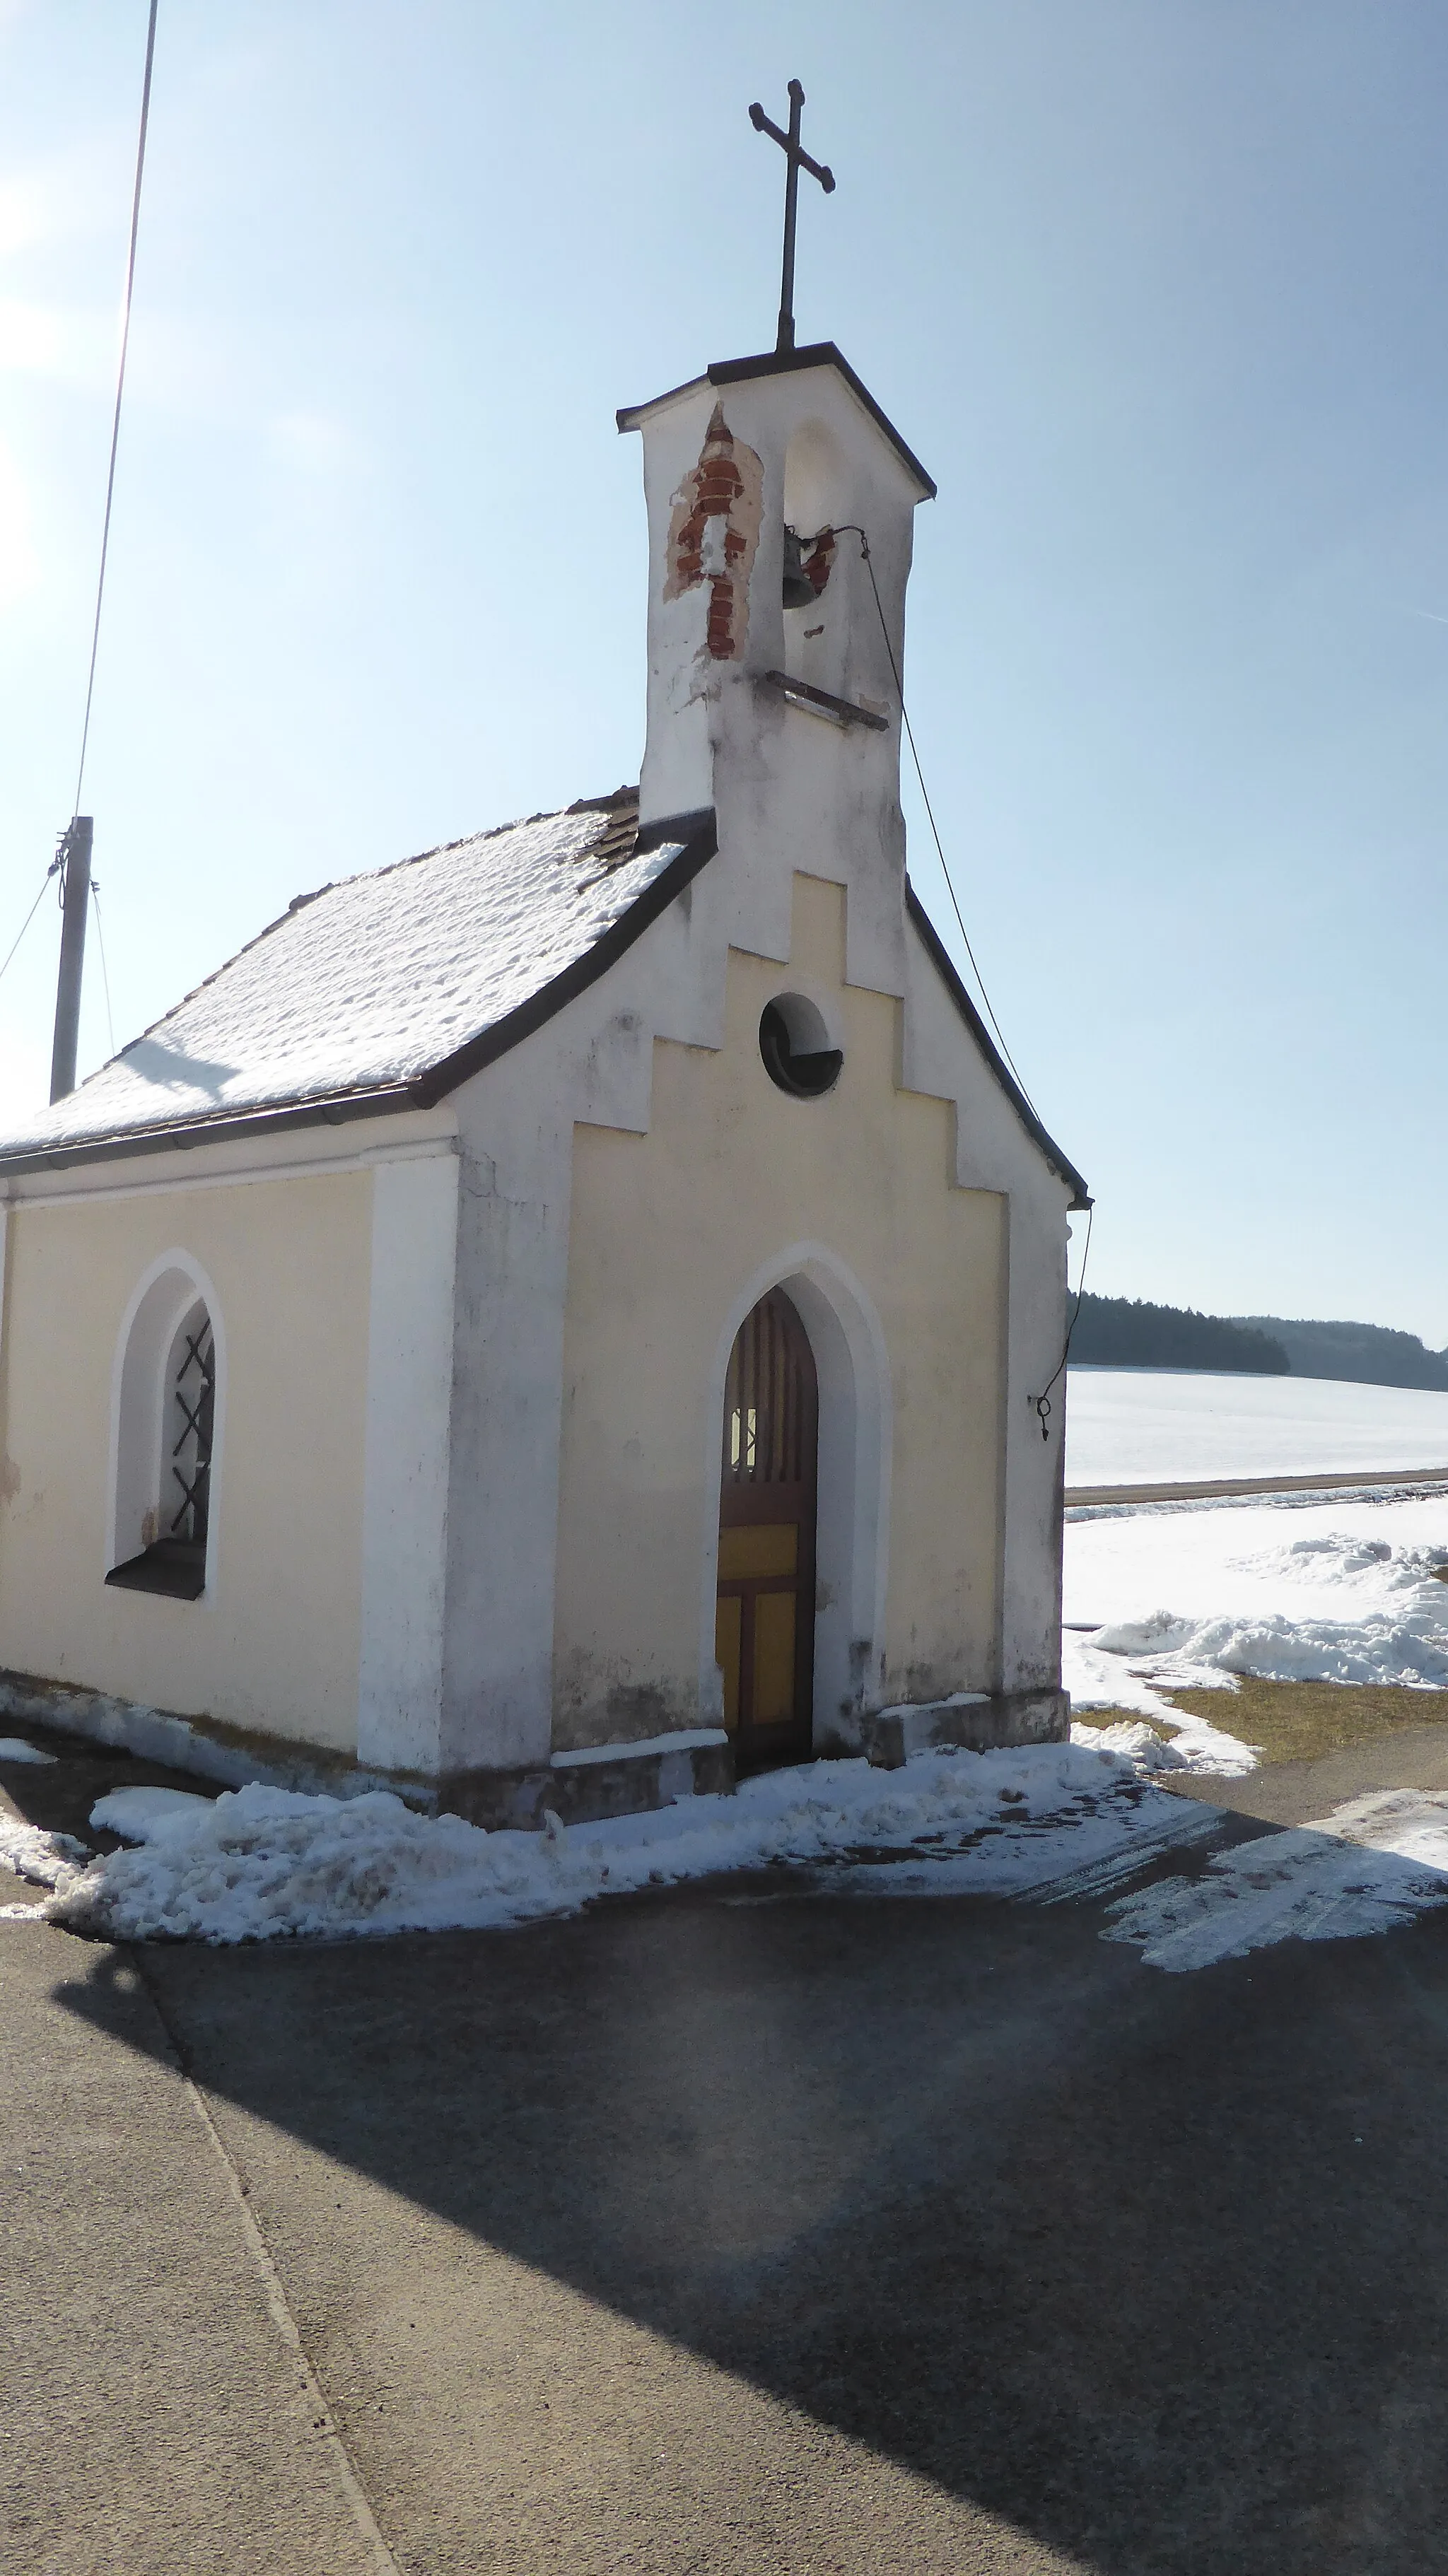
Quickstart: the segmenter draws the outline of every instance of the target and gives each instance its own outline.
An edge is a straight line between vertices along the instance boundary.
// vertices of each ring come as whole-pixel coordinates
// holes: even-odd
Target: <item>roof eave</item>
[[[956,1006],[1024,1128],[1062,1182],[1072,1189],[1071,1212],[1088,1210],[1093,1204],[1086,1182],[1050,1136],[1007,1067],[912,883],[906,878],[907,911]]]
[[[717,849],[716,817],[711,809],[658,821],[641,829],[638,845],[645,851],[677,839],[681,844],[674,858],[586,952],[512,1012],[407,1081],[231,1113],[43,1145],[21,1153],[0,1154],[0,1180],[48,1173],[87,1163],[196,1148],[208,1144],[433,1108],[466,1080],[530,1036],[608,970],[690,882]]]
[[[416,1109],[421,1105],[409,1085],[393,1085],[232,1113],[216,1113],[205,1118],[121,1131],[0,1156],[0,1180],[61,1171],[80,1164],[173,1151],[188,1151],[202,1145],[243,1138],[263,1137],[309,1127],[344,1124],[358,1119]]]

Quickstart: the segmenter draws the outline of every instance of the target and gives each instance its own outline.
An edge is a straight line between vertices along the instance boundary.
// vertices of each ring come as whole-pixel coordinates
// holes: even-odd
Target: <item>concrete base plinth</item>
[[[1068,1740],[1070,1723],[1070,1696],[1060,1688],[990,1694],[960,1694],[939,1702],[894,1706],[864,1720],[866,1759],[877,1768],[900,1768],[912,1754],[935,1748],[951,1747],[981,1752],[1005,1747]]]
[[[729,1793],[735,1786],[733,1747],[713,1738],[704,1742],[658,1748],[647,1745],[598,1748],[598,1757],[510,1771],[476,1769],[446,1774],[438,1783],[437,1806],[485,1828],[539,1829],[550,1811],[566,1824],[600,1821],[615,1816],[659,1810],[686,1796]]]

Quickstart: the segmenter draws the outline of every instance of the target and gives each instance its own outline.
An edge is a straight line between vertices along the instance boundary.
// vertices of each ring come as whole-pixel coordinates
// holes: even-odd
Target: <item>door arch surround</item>
[[[724,1716],[739,1770],[807,1759],[813,1745],[813,1679],[816,1607],[817,1374],[811,1345],[798,1311],[782,1288],[773,1288],[745,1318],[730,1356],[722,1424],[716,1657],[723,1677]]]
[[[878,1701],[882,1668],[889,1530],[892,1414],[890,1373],[884,1334],[872,1300],[847,1264],[828,1245],[804,1240],[778,1253],[740,1285],[723,1319],[708,1388],[703,1486],[707,1498],[699,1612],[700,1709],[709,1724],[723,1722],[723,1685],[715,1650],[718,1568],[720,1445],[729,1358],[742,1321],[773,1287],[785,1291],[803,1324],[814,1360],[818,1389],[815,1626],[812,1749],[817,1754],[858,1752],[863,1739],[861,1719]]]

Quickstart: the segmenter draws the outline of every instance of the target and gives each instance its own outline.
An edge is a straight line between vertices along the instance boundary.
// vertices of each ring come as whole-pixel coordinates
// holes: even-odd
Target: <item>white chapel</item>
[[[649,549],[647,726],[641,781],[313,891],[85,1084],[0,1146],[3,1307],[0,1347],[0,1656],[7,1704],[140,1744],[156,1712],[202,1770],[315,1786],[384,1785],[490,1825],[648,1808],[779,1761],[1060,1737],[1061,1401],[1041,1415],[1065,1346],[1067,1216],[1087,1194],[1004,1067],[909,882],[899,792],[905,599],[915,509],[935,487],[836,347],[827,343],[729,363],[617,417],[642,443]]]

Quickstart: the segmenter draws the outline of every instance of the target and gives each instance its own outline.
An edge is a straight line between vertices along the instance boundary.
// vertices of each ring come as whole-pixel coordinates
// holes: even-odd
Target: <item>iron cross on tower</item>
[[[803,149],[800,138],[801,112],[806,96],[798,79],[789,80],[790,119],[787,134],[770,119],[759,102],[751,104],[748,115],[756,131],[769,134],[785,151],[787,167],[781,300],[776,348],[777,354],[794,351],[795,333],[793,306],[798,177],[801,166],[816,178],[825,194],[833,192],[836,183],[830,168],[817,162]]]

